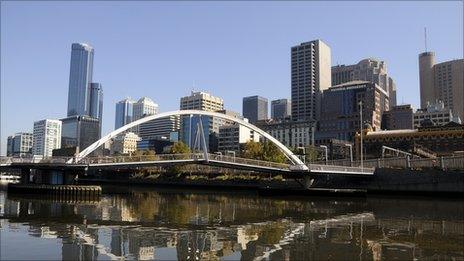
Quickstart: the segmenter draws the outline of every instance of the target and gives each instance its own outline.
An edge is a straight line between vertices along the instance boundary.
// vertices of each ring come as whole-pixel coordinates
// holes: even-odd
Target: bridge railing
[[[158,161],[162,161],[185,160],[194,160],[203,159],[203,153],[191,153],[189,154],[162,154],[148,155],[126,156],[108,156],[86,157],[79,161],[80,163],[89,164],[99,164],[120,163],[143,162]]]
[[[417,158],[409,159],[406,157],[384,158],[372,159],[368,159],[363,161],[364,167],[373,168],[384,168],[382,167],[391,168],[434,168],[432,167],[440,168],[442,167],[446,169],[464,169],[464,155],[458,155],[454,156],[450,156],[433,158]],[[327,161],[327,165],[346,166],[360,166],[360,162],[359,160],[351,162],[349,159],[343,159],[339,160],[331,160]],[[319,165],[326,165],[326,161],[320,161],[313,163]]]
[[[355,174],[373,174],[375,169],[376,168],[370,167],[362,167],[364,168],[358,167],[343,166],[329,165],[313,164],[309,164],[308,166],[311,171],[333,172],[347,172]]]
[[[244,158],[231,156],[223,155],[212,154],[208,154],[209,159],[212,160],[224,161],[227,162],[240,164],[257,166],[268,167],[279,169],[283,169],[288,170],[289,168],[289,164],[272,162],[259,160],[251,159]]]

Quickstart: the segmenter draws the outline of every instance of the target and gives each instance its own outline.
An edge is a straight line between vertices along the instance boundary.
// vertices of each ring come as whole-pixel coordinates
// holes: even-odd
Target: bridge
[[[325,175],[329,174],[338,175],[372,175],[374,168],[366,168],[317,164],[310,164],[307,171],[302,171],[299,169],[293,169],[293,165],[289,164],[272,162],[229,156],[214,154],[207,154],[207,158],[203,153],[190,153],[186,154],[162,154],[158,155],[124,156],[88,157],[81,159],[70,157],[23,158],[4,157],[0,157],[0,168],[33,169],[52,169],[89,170],[93,169],[104,170],[120,170],[136,168],[146,168],[156,166],[165,166],[195,164],[252,171],[260,173],[269,173],[282,174],[288,177],[306,175]]]
[[[32,169],[68,172],[77,172],[81,173],[90,169],[124,169],[142,167],[183,164],[197,164],[252,171],[260,173],[276,173],[296,177],[305,177],[305,184],[312,175],[347,175],[368,176],[373,174],[375,168],[363,168],[343,166],[331,166],[320,164],[306,164],[288,148],[268,133],[242,119],[221,113],[196,110],[178,110],[144,117],[119,128],[111,132],[89,146],[73,157],[19,158],[4,157],[0,159],[0,168],[16,168],[24,171]],[[172,116],[187,116],[191,119],[194,115],[199,117],[194,147],[201,153],[177,154],[133,157],[94,157],[89,155],[108,141],[125,132],[144,123],[155,120]],[[209,153],[203,129],[201,117],[214,117],[232,123],[241,125],[255,132],[275,145],[285,156],[289,163],[285,164],[249,159],[219,155]]]

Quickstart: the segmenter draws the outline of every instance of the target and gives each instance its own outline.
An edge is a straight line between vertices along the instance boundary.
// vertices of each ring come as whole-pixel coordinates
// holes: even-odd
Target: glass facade
[[[185,116],[181,118],[182,124],[181,123],[182,129],[182,142],[186,144],[192,149],[195,144],[195,140],[197,135],[198,125],[201,119],[202,122],[204,135],[205,135],[206,144],[209,148],[209,139],[210,121],[210,117],[206,116],[192,115],[194,116]],[[202,141],[197,141],[200,142]]]
[[[91,83],[90,94],[90,108],[89,115],[94,118],[100,119],[100,122],[102,118],[103,102],[103,92],[102,85],[99,83]]]
[[[90,115],[90,83],[92,82],[93,68],[93,63],[94,51],[92,47],[86,44],[78,43],[73,43],[72,46],[69,83],[68,100],[68,107],[67,116],[82,115]]]
[[[243,112],[242,112],[244,117],[248,119],[250,123],[255,123],[259,120],[264,120],[268,118],[268,100],[265,98],[258,96],[251,96],[249,97],[244,97],[243,100],[243,107],[242,105]]]
[[[133,114],[133,105],[136,102],[128,98],[121,101],[116,104],[115,125],[115,129],[117,129],[131,122],[132,122]]]
[[[100,122],[98,119],[88,116],[73,116],[61,120],[62,123],[61,148],[79,147],[80,152],[81,151],[89,146],[100,138]]]

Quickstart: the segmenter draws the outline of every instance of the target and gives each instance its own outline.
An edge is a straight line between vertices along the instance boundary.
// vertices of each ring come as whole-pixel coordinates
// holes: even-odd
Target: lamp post
[[[190,114],[189,117],[189,143],[188,145],[190,149],[192,146],[191,142],[192,128],[192,116],[194,115]]]
[[[362,99],[359,103],[360,109],[360,161],[361,171],[363,168],[363,126],[362,109]]]
[[[302,159],[305,164],[306,162],[305,163],[306,158],[305,155],[306,157],[306,152],[305,147],[297,147],[297,149],[302,149],[303,153]]]
[[[350,149],[350,166],[352,166],[353,160],[353,153],[352,144],[345,144],[346,147],[347,145]]]
[[[320,145],[320,147],[325,149],[325,157],[326,165],[328,165],[328,149],[326,145]]]

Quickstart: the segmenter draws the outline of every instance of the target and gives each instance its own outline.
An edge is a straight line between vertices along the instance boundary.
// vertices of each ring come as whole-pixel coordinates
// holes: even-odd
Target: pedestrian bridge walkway
[[[372,175],[374,172],[374,168],[366,168],[317,164],[297,165],[286,163],[280,163],[236,157],[204,153],[191,153],[187,154],[166,154],[154,155],[132,156],[115,156],[74,158],[70,157],[38,157],[26,158],[0,157],[0,167],[19,168],[65,168],[107,169],[126,169],[155,166],[196,164],[207,165],[226,168],[246,170],[269,173],[299,173],[347,175]]]

